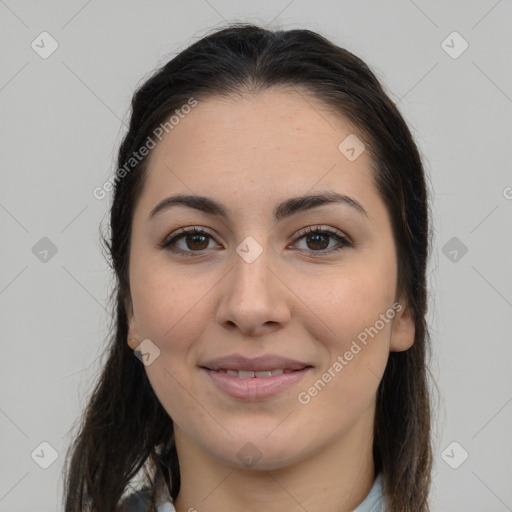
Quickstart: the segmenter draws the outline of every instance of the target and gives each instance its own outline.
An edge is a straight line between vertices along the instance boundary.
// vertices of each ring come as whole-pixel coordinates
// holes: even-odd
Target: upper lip
[[[307,363],[277,355],[268,355],[251,358],[236,354],[211,359],[199,364],[200,367],[215,371],[225,369],[248,371],[261,371],[274,369],[293,370],[300,370],[311,365]]]

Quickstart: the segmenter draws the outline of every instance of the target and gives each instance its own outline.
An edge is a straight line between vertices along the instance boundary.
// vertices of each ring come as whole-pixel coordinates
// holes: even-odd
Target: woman
[[[428,351],[426,268],[429,244],[429,212],[424,172],[418,151],[404,120],[364,61],[308,30],[270,31],[252,25],[233,25],[201,39],[167,63],[143,84],[133,98],[130,125],[119,151],[110,221],[111,237],[107,242],[116,276],[116,327],[108,357],[66,461],[65,511],[155,510],[164,511],[358,511],[427,512],[431,467],[430,412],[426,359]],[[130,483],[144,471],[143,488],[130,495]]]

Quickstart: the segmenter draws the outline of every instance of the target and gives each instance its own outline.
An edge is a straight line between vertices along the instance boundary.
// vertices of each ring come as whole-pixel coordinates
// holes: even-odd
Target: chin
[[[258,433],[251,434],[249,430],[241,431],[239,435],[235,435],[231,438],[216,442],[210,439],[203,445],[213,456],[238,469],[257,470],[277,470],[291,465],[305,458],[308,450],[298,446],[292,435],[288,437],[288,442],[284,442],[282,436],[271,439],[268,435],[271,429],[264,434]]]

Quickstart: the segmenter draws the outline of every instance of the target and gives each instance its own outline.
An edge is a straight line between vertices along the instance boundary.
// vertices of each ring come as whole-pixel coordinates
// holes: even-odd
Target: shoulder
[[[157,508],[151,507],[150,490],[146,488],[131,494],[122,501],[121,505],[120,512],[176,512],[173,506],[169,501],[158,506]]]
[[[121,504],[120,512],[152,512],[150,508],[150,494],[148,489],[143,489],[131,494],[124,499]]]

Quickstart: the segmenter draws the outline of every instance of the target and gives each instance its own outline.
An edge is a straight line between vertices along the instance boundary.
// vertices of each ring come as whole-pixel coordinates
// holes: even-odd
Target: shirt
[[[383,499],[381,483],[382,479],[381,475],[379,473],[369,493],[363,501],[353,512],[384,512],[383,503]],[[176,512],[174,507],[169,501],[157,507],[157,512]]]

